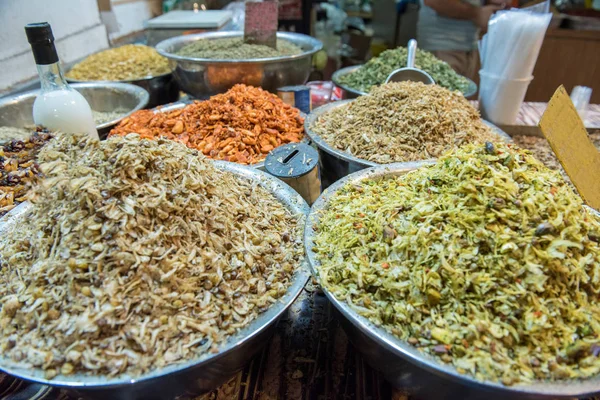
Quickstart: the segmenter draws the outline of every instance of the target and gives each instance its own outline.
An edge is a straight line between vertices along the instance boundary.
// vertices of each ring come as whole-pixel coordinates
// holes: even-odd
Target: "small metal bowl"
[[[354,100],[352,99],[333,102],[324,105],[312,111],[310,115],[305,120],[305,133],[318,148],[324,185],[325,187],[348,175],[366,168],[383,165],[374,162],[358,158],[348,153],[331,146],[322,139],[320,135],[310,129],[318,119],[324,114],[335,108],[345,105]],[[489,122],[484,120],[483,122],[494,130],[502,141],[512,142],[512,138],[498,127]],[[416,161],[416,163],[429,163],[431,160]],[[406,163],[395,163],[398,164],[415,165],[413,161]]]
[[[134,85],[122,83],[97,82],[77,83],[69,85],[80,93],[88,102],[93,111],[110,112],[117,110],[127,111],[117,119],[100,124],[96,126],[100,138],[105,138],[110,130],[120,121],[134,112],[144,108],[148,102],[149,96],[147,91]],[[22,127],[34,125],[33,116],[33,104],[40,90],[33,90],[0,99],[0,126]]]
[[[469,375],[460,374],[454,367],[442,363],[405,342],[361,316],[342,299],[337,298],[322,285],[324,292],[341,316],[341,323],[351,342],[363,355],[368,363],[383,374],[388,381],[408,394],[410,398],[423,399],[505,400],[524,399],[563,399],[586,398],[600,392],[600,376],[584,380],[571,381],[539,382],[523,385],[505,386],[497,382],[477,380]],[[312,207],[305,226],[305,234],[304,238],[306,253],[313,276],[321,283],[318,268],[319,264],[313,251],[315,234],[314,227],[318,225],[321,213],[327,209],[330,198],[348,183],[357,184],[366,180],[376,179],[394,175],[400,176],[424,165],[421,163],[398,163],[366,169],[350,175],[338,181],[324,191]]]
[[[154,111],[155,113],[162,112],[169,112],[183,108],[189,104],[193,103],[193,99],[188,101],[182,101],[155,108]],[[243,165],[263,171],[265,171],[264,163],[264,159],[257,163],[247,165],[243,164],[238,165]],[[299,142],[304,143],[308,143],[309,139],[305,131],[304,138]],[[300,111],[300,116],[304,119],[305,123],[307,119],[307,115]]]
[[[241,83],[262,88],[274,92],[280,87],[304,84],[307,80],[312,66],[312,55],[322,49],[322,43],[318,40],[306,35],[288,32],[277,32],[277,38],[286,40],[299,46],[304,52],[296,55],[244,60],[232,59],[212,59],[185,57],[174,54],[181,48],[191,43],[201,40],[209,40],[227,38],[235,38],[243,36],[243,32],[239,31],[212,32],[174,37],[163,41],[156,45],[156,50],[163,56],[169,59],[174,75],[183,91],[197,98],[203,98],[226,91],[236,84]]]
[[[214,389],[223,383],[246,365],[269,341],[276,329],[276,323],[302,291],[310,276],[308,262],[304,259],[291,279],[291,284],[284,296],[277,301],[219,348],[219,352],[205,354],[197,358],[156,370],[134,377],[123,375],[115,377],[99,376],[91,376],[83,374],[60,375],[50,380],[46,379],[42,369],[16,367],[11,361],[0,357],[0,370],[21,379],[79,392],[84,398],[122,400],[171,399],[183,394],[202,394]],[[308,215],[309,207],[302,197],[289,186],[276,178],[264,172],[233,163],[221,161],[214,161],[215,167],[230,172],[263,187],[271,193],[291,212],[296,215]],[[20,205],[0,221],[0,234],[5,234],[13,229],[17,229],[20,218],[26,218],[28,202]]]
[[[180,94],[178,85],[171,72],[166,74],[134,80],[116,81],[84,81],[68,78],[66,78],[68,82],[73,83],[122,83],[136,85],[146,90],[149,94],[149,99],[147,103],[144,107],[155,107],[164,104],[170,103],[178,100]]]
[[[350,87],[341,83],[340,78],[346,75],[355,71],[363,66],[363,64],[360,64],[339,69],[333,73],[332,80],[335,85],[343,89],[346,93],[346,98],[351,99],[359,97],[359,96],[368,94],[367,92],[361,91]],[[463,93],[464,97],[468,98],[475,95],[477,92],[477,85],[470,78],[463,77],[468,80],[469,84],[467,88]]]

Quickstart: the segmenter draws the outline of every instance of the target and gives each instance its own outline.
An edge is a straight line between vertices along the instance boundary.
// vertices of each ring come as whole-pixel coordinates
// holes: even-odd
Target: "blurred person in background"
[[[477,42],[482,34],[486,32],[490,17],[497,11],[509,6],[509,0],[420,0],[419,20],[417,26],[417,36],[419,48],[432,52],[438,58],[446,62],[458,73],[476,81],[479,63],[479,57],[477,47]]]

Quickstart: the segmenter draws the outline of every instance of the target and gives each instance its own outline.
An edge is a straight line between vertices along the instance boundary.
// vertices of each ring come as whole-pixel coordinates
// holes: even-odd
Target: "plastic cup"
[[[481,112],[482,118],[496,124],[505,125],[511,125],[515,123],[521,105],[525,97],[529,84],[533,80],[533,76],[521,79],[508,79],[491,74],[480,69],[479,106]]]

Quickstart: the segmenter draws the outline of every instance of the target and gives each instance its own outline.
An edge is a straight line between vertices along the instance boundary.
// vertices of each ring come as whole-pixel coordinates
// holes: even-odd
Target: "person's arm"
[[[439,14],[446,17],[456,19],[469,20],[476,24],[481,30],[486,31],[488,22],[493,13],[503,8],[502,6],[494,4],[487,5],[480,7],[474,6],[459,0],[424,0],[425,5],[431,8]]]

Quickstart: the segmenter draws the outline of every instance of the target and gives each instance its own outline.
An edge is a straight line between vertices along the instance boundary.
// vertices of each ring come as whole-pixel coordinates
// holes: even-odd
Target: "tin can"
[[[297,108],[306,114],[310,113],[312,108],[312,103],[311,98],[310,87],[302,85],[296,86],[290,86],[279,88],[277,91],[278,97],[280,97],[285,103]]]

